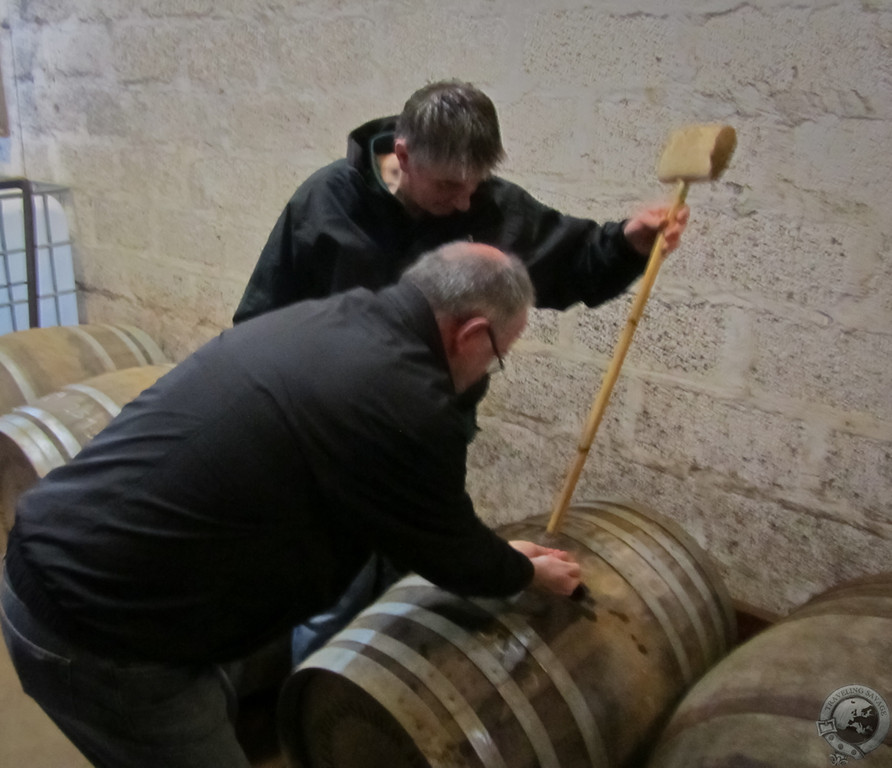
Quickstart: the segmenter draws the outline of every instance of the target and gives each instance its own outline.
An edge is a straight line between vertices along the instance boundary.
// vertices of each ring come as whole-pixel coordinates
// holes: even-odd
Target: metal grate
[[[19,179],[0,180],[0,334],[36,327],[72,325],[79,323],[71,241],[66,216],[59,199],[67,190],[62,187]]]

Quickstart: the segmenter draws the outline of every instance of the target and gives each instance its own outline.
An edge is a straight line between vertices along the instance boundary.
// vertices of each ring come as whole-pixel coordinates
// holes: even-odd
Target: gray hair
[[[503,259],[481,254],[478,246],[462,241],[448,244],[425,254],[402,274],[401,282],[410,282],[424,294],[435,314],[449,316],[463,322],[473,317],[484,316],[497,328],[502,328],[524,310],[532,306],[535,300],[535,293],[525,265],[516,256],[502,253]]]
[[[395,136],[406,141],[407,149],[422,162],[449,167],[457,170],[464,176],[475,174],[486,176],[503,160],[505,155],[501,140],[498,118],[495,107],[489,97],[470,83],[450,80],[432,83],[416,91],[407,101],[396,125]]]

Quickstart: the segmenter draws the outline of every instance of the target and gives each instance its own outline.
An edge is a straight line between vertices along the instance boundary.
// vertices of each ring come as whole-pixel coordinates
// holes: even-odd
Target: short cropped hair
[[[484,316],[497,328],[502,329],[522,312],[534,304],[535,292],[526,268],[522,261],[512,254],[505,254],[506,260],[483,256],[469,243],[460,241],[442,246],[425,254],[402,274],[401,281],[411,282],[424,294],[435,314],[448,316],[463,322],[474,317]]]
[[[453,80],[432,83],[418,90],[410,96],[397,120],[394,137],[404,139],[408,150],[423,163],[441,165],[457,170],[464,176],[475,175],[486,176],[504,159],[505,153],[502,145],[498,117],[494,104],[485,94],[470,83]]]

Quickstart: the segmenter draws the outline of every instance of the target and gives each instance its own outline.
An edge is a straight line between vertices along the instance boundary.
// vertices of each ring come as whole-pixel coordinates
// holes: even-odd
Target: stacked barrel
[[[840,584],[821,594],[742,645],[713,667],[684,697],[661,736],[647,768],[734,768],[741,765],[763,768],[808,768],[825,765],[850,765],[863,758],[865,766],[892,767],[892,732],[889,715],[892,704],[892,572]]]
[[[0,336],[0,553],[5,549],[6,538],[13,522],[16,502],[21,493],[54,468],[68,461],[130,401],[172,367],[158,345],[148,334],[133,326],[93,324],[30,329]]]

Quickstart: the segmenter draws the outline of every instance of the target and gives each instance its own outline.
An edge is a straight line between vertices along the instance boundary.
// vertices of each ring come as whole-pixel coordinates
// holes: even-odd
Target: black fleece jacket
[[[402,282],[375,295],[364,288],[268,313],[220,334],[131,403],[72,461],[52,472],[21,498],[7,550],[7,570],[13,587],[35,615],[94,650],[121,657],[176,662],[221,661],[243,655],[279,633],[332,605],[374,550],[456,593],[501,596],[521,591],[533,578],[532,564],[478,520],[465,488],[467,414],[456,396],[433,312],[414,286]]]

